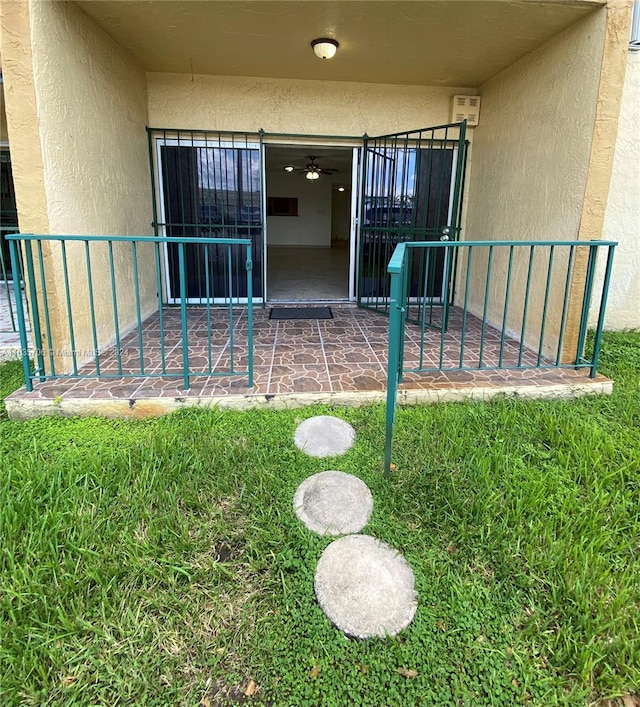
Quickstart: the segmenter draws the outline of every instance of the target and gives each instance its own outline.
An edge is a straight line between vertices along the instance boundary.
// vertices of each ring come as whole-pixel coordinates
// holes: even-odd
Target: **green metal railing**
[[[29,301],[33,350],[28,347],[26,314],[20,297],[15,300],[26,388],[31,391],[34,380],[67,379],[119,379],[125,377],[180,377],[188,390],[193,376],[248,376],[248,387],[253,387],[253,326],[252,247],[250,239],[232,238],[8,234],[13,273],[17,271],[22,250],[26,294]],[[166,307],[167,274],[172,263],[175,279],[173,297],[176,307]],[[186,260],[187,247],[197,247],[202,258],[196,265]],[[242,252],[244,276],[242,288],[236,282],[240,275],[235,265],[238,251]],[[198,307],[189,296],[189,282],[198,281]],[[34,360],[36,370],[31,371],[30,358]],[[238,368],[239,358],[247,363]]]
[[[388,375],[385,451],[385,475],[390,473],[393,429],[398,385],[406,372],[423,373],[433,371],[476,371],[567,368],[588,369],[591,377],[595,377],[601,345],[605,311],[616,243],[605,241],[578,242],[574,241],[469,241],[465,242],[422,242],[402,243],[397,246],[388,265],[390,277]],[[591,361],[583,358],[598,255],[602,250],[607,252]],[[431,297],[426,285],[430,264],[437,259],[444,264],[442,297]],[[412,273],[423,273],[422,287],[416,290]]]

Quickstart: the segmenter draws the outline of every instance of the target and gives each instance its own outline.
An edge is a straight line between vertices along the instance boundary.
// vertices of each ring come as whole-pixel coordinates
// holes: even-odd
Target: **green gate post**
[[[397,391],[404,340],[403,322],[404,304],[403,272],[405,267],[405,261],[406,243],[401,243],[396,247],[388,267],[388,272],[391,277],[391,294],[389,306],[389,330],[386,415],[385,440],[384,477],[388,478],[391,471],[391,461],[393,434],[396,406]]]

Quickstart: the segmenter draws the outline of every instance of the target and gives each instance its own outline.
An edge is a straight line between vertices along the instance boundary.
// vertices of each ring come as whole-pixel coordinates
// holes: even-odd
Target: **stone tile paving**
[[[244,308],[234,309],[233,347],[230,341],[227,309],[188,309],[188,347],[191,370],[204,375],[192,375],[190,389],[185,391],[182,376],[167,376],[162,373],[182,374],[183,360],[179,309],[164,309],[162,327],[157,313],[145,321],[140,332],[136,330],[122,338],[119,358],[112,348],[100,358],[100,379],[61,379],[36,383],[32,392],[19,391],[13,395],[21,399],[87,398],[94,399],[213,396],[268,396],[296,393],[318,393],[381,392],[386,389],[387,375],[388,320],[382,315],[350,305],[332,305],[333,320],[269,320],[270,307],[254,309],[254,388],[248,388],[247,376],[230,376],[232,351],[234,370],[246,370],[248,355],[247,316]],[[461,315],[454,307],[451,314],[449,331],[444,336],[443,359],[444,370],[405,374],[399,390],[439,390],[463,387],[535,386],[562,383],[589,383],[588,372],[570,369],[500,370],[455,371],[459,364],[461,345]],[[481,321],[468,315],[464,348],[465,365],[479,364]],[[412,324],[406,324],[405,368],[416,367],[420,361],[420,329]],[[501,338],[496,330],[487,327],[483,355],[483,365],[497,365]],[[426,331],[423,364],[438,366],[441,336],[439,331]],[[505,361],[517,361],[520,346],[515,340],[505,340],[503,354]],[[82,375],[95,375],[95,362],[87,362],[81,370]],[[524,349],[522,361],[535,364],[536,355]],[[140,365],[139,339],[143,342],[143,370]],[[164,343],[165,367],[161,365],[161,343]]]

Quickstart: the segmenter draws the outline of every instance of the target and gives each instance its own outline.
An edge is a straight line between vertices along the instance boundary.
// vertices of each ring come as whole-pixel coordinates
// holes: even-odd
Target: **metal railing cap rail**
[[[467,120],[463,121],[459,121],[455,123],[445,124],[410,130],[392,134],[370,136],[366,136],[376,140],[388,138],[395,138],[401,136],[408,136],[416,133],[429,132],[434,132],[438,130],[452,129],[459,128],[466,124]]]
[[[410,241],[399,243],[395,248],[387,268],[389,274],[400,273],[407,248],[451,248],[474,247],[491,247],[495,246],[510,247],[582,247],[603,246],[615,248],[619,243],[615,241],[594,240],[586,241],[526,241],[502,240],[500,241]]]
[[[438,247],[491,246],[520,246],[524,247],[537,246],[618,246],[618,241],[590,240],[575,240],[571,241],[559,240],[528,240],[524,241],[514,240],[507,240],[467,241],[464,240],[460,241],[408,241],[403,244],[409,247],[417,247],[434,246]]]
[[[75,241],[84,242],[88,241],[105,242],[111,242],[172,243],[214,244],[233,245],[251,245],[251,239],[237,238],[193,237],[145,236],[87,235],[35,234],[15,233],[4,237],[9,240],[19,240],[36,241],[43,240],[66,241]]]

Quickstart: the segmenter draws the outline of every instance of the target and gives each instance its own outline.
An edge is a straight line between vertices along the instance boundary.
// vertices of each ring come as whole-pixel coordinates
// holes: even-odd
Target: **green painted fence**
[[[385,475],[390,472],[397,389],[405,373],[427,373],[433,371],[485,371],[570,368],[588,370],[591,377],[596,375],[615,246],[615,242],[525,241],[429,242],[399,243],[387,267],[390,277],[388,375],[385,456]],[[592,357],[585,360],[584,353],[591,302],[595,294],[595,276],[600,253],[604,271]],[[436,299],[426,289],[427,275],[436,260],[444,272],[442,294]],[[415,272],[423,274],[420,282],[416,281]]]
[[[17,271],[22,256],[33,348],[29,348],[27,333],[27,314],[20,297],[15,300],[26,388],[31,391],[34,380],[69,379],[119,379],[123,377],[180,377],[186,390],[194,376],[247,376],[249,388],[253,386],[253,267],[251,239],[236,238],[59,235],[8,234],[13,273]],[[247,366],[238,367],[238,344],[236,332],[239,317],[244,317],[242,350]],[[197,336],[198,352],[203,352],[197,365],[192,365],[190,350]],[[196,262],[186,257],[187,250],[197,248],[200,257]],[[226,330],[215,332],[214,318],[220,329],[222,309]],[[174,307],[166,306],[169,289]],[[197,298],[193,296],[192,282],[197,282]],[[224,358],[211,353],[224,350]],[[240,257],[244,267],[237,267]],[[201,324],[196,332],[195,320]]]

